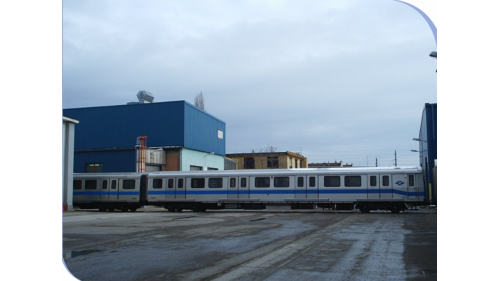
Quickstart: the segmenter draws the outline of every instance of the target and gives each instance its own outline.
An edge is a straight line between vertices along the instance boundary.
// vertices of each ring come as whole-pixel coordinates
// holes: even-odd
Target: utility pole
[[[397,168],[397,154],[395,150],[395,165]]]
[[[376,158],[376,167],[378,167],[378,158]]]

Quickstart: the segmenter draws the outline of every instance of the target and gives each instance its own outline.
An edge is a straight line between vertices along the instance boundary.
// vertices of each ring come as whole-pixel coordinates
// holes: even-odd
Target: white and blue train
[[[161,206],[173,212],[185,210],[202,211],[209,209],[264,209],[269,205],[287,205],[294,209],[330,208],[340,210],[358,209],[362,212],[370,212],[370,210],[389,210],[395,213],[406,210],[408,206],[425,204],[424,185],[422,170],[418,167],[392,167],[386,168],[375,167],[369,168],[290,169],[203,171],[175,172],[123,173],[74,174],[74,205],[84,209],[134,211],[142,206],[148,205]]]

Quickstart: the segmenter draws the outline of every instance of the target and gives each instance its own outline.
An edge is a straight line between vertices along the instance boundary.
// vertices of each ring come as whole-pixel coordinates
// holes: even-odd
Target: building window
[[[345,176],[344,181],[345,179],[345,186],[348,187],[360,187],[361,185],[361,176]]]
[[[103,163],[86,163],[85,166],[86,166],[85,169],[86,173],[102,173],[103,171]]]
[[[202,171],[203,169],[203,167],[199,166],[197,166],[191,165],[190,168],[191,171]]]
[[[279,168],[279,162],[278,157],[267,157],[267,168],[271,169],[278,168]]]
[[[340,176],[325,176],[324,179],[324,186],[327,187],[340,187]]]
[[[244,169],[255,169],[255,158],[253,157],[245,157],[244,160]]]
[[[275,177],[274,180],[274,187],[289,187],[289,177]]]
[[[205,179],[203,178],[194,178],[192,179],[191,180],[191,188],[204,188],[205,186]]]
[[[218,130],[218,139],[223,139],[224,134],[222,130]]]

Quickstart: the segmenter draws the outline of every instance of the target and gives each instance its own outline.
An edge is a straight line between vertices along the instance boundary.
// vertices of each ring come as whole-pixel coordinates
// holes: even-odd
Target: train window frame
[[[270,177],[255,177],[255,188],[269,188],[270,186]]]
[[[191,178],[191,188],[197,188],[197,189],[201,188],[205,188],[205,178]]]
[[[344,176],[344,183],[345,187],[361,187],[362,185],[362,178],[361,176],[357,176],[353,175],[355,176]]]
[[[152,186],[153,189],[161,189],[163,185],[163,179],[153,179]],[[158,185],[159,182],[159,187]]]
[[[116,180],[111,180],[111,189],[117,189],[117,180],[115,179]]]
[[[82,189],[82,180],[74,180],[73,183],[73,187],[74,191],[75,189],[80,190]]]
[[[415,179],[414,175],[408,175],[408,185],[413,187],[414,185],[415,187]]]
[[[177,187],[178,188],[184,188],[184,180],[185,179],[181,178],[179,180],[178,178]]]
[[[316,177],[314,176],[310,176],[308,181],[309,185],[309,187],[316,187]]]
[[[230,178],[230,188],[235,188],[236,186],[236,178]]]
[[[208,188],[223,188],[223,178],[221,177],[217,177],[219,178],[209,178],[208,181]]]
[[[87,190],[93,190],[97,189],[97,180],[85,180],[84,189]]]
[[[108,180],[103,180],[102,185],[102,189],[105,190],[107,189],[108,184]]]
[[[174,179],[168,179],[167,187],[170,189],[174,188]]]
[[[247,186],[247,178],[241,178],[240,183],[240,187],[242,188],[246,188]]]
[[[136,187],[136,180],[134,179],[125,179],[124,181],[123,179],[122,185],[122,189],[135,189]]]
[[[341,177],[339,176],[324,176],[324,187],[340,187],[341,185]]]
[[[390,184],[389,176],[387,175],[383,175],[382,178],[382,185],[385,186],[389,186]]]
[[[374,175],[370,176],[370,186],[373,187],[377,186],[377,176],[372,176]]]
[[[300,177],[298,177],[297,180],[297,186],[300,187],[304,187],[304,177],[302,176]]]
[[[277,188],[286,188],[290,187],[290,178],[288,177],[274,177],[274,187]]]

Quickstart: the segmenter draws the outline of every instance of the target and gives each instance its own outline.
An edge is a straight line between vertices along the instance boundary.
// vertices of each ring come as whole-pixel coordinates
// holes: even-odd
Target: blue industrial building
[[[184,101],[170,101],[172,102],[142,103],[130,103],[126,105],[92,107],[86,108],[63,109],[63,115],[81,121],[75,129],[74,160],[74,172],[78,173],[89,172],[127,172],[169,170],[189,170],[224,169],[225,143],[226,131],[224,122],[208,113]]]
[[[413,140],[419,141],[420,164],[423,170],[424,176],[424,182],[426,187],[425,199],[432,204],[437,204],[437,126],[437,104],[426,103],[423,110],[419,138]]]

